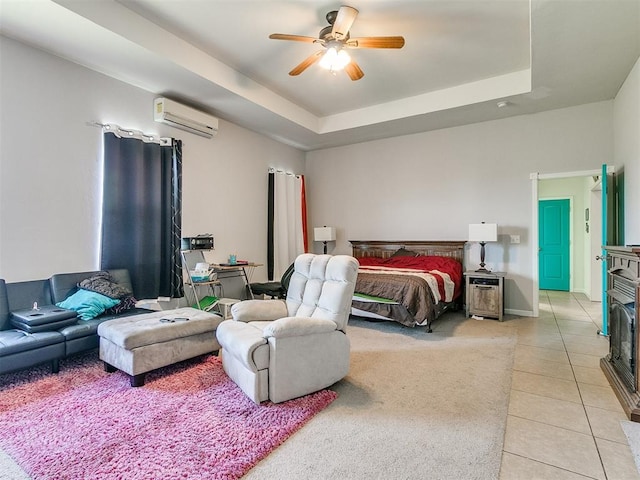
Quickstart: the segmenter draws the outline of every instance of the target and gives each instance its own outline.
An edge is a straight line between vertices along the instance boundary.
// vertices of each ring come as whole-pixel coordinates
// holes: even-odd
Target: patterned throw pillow
[[[107,315],[118,315],[126,311],[135,307],[137,301],[131,294],[120,299],[120,303],[106,310],[105,313]]]
[[[82,281],[78,285],[79,288],[98,293],[114,299],[120,299],[128,295],[132,295],[133,292],[129,289],[115,282],[109,273],[104,271],[101,271]]]

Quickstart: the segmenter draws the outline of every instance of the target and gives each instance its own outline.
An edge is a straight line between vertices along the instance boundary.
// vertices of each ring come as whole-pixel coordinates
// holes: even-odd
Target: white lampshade
[[[336,229],[333,227],[329,227],[326,226],[322,227],[314,227],[314,241],[336,241]]]
[[[479,224],[469,224],[469,236],[468,240],[476,242],[493,242],[497,241],[497,224],[492,224],[483,223]]]

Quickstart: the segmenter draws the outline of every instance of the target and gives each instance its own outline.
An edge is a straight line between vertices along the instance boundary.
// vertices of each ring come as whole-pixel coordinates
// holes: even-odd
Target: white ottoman
[[[221,316],[189,307],[185,307],[173,310],[157,311],[146,314],[134,315],[107,321],[99,325],[97,332],[100,337],[100,358],[104,363],[105,371],[112,372],[118,369],[130,375],[131,386],[136,387],[144,385],[145,375],[149,371],[203,354],[219,350],[220,346],[216,338],[216,329],[223,320]]]

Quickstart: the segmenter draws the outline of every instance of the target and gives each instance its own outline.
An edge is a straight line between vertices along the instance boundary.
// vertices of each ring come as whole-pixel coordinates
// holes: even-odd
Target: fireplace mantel
[[[603,371],[628,417],[633,421],[640,422],[640,374],[639,370],[640,358],[640,313],[637,305],[640,298],[640,247],[607,246],[607,294],[609,314],[610,351],[608,355],[600,360],[600,364]],[[632,319],[622,325],[611,324],[616,321],[612,314],[613,308],[617,308],[619,313],[622,306],[625,311],[626,318]],[[631,347],[622,340],[627,340],[626,335],[633,340]],[[626,348],[619,348],[622,344]]]

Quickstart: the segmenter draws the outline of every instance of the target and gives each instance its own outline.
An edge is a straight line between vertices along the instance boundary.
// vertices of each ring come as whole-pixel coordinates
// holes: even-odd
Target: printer
[[[181,240],[181,250],[210,250],[214,249],[214,242],[213,235],[209,234],[202,234],[192,237],[183,237]]]

